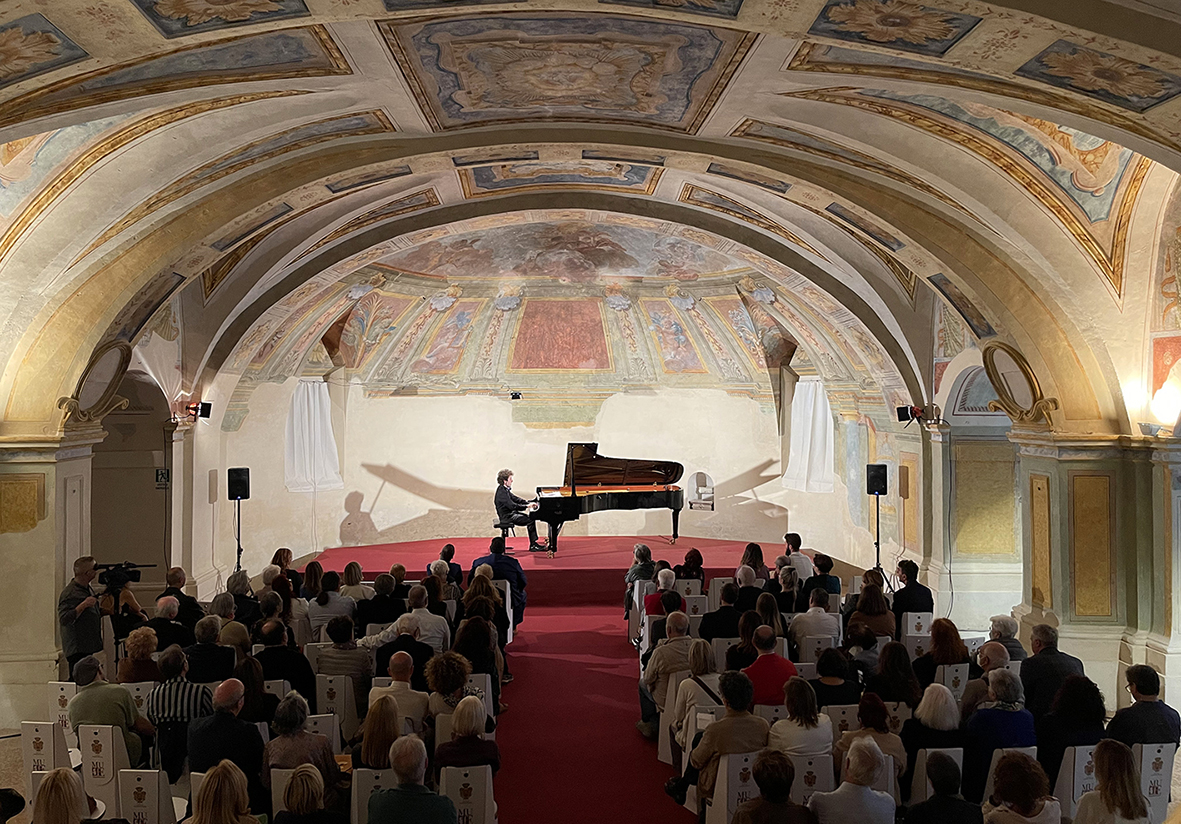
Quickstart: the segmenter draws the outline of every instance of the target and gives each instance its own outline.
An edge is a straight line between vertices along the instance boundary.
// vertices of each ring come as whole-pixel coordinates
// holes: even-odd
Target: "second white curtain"
[[[294,492],[311,492],[344,488],[339,469],[339,460],[331,423],[331,404],[327,384],[322,381],[301,380],[297,386],[290,405],[286,431],[285,478],[287,489]]]
[[[782,481],[787,488],[809,492],[832,492],[834,488],[834,427],[832,414],[822,382],[807,379],[797,382],[791,408],[791,428],[788,467]]]

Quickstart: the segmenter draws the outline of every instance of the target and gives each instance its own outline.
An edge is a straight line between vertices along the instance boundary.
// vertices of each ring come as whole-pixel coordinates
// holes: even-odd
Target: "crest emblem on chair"
[[[92,741],[91,747],[92,751],[95,755],[101,755],[103,748],[102,742],[96,739]]]
[[[749,782],[751,778],[751,770],[747,767],[743,767],[740,771],[739,776],[740,782],[744,783],[744,784]]]
[[[915,658],[920,657],[925,654],[925,650],[922,645],[916,645],[915,652]]]
[[[845,719],[843,719],[839,722],[838,727],[839,731],[843,733],[849,731],[849,722]]]
[[[68,706],[68,698],[64,695],[60,695],[58,699],[59,708],[64,709]]]
[[[467,783],[464,783],[459,790],[462,800],[467,801],[471,799],[474,791],[471,785]]]
[[[136,696],[134,699],[137,709],[142,708],[143,704],[143,700],[142,696]]]
[[[41,752],[44,748],[44,744],[43,740],[39,737],[35,737],[33,740],[32,745],[35,752]]]
[[[695,615],[699,613],[699,607],[696,603],[692,606],[691,613]]]
[[[136,804],[143,804],[147,796],[146,790],[142,787],[136,787],[133,793],[133,799]]]
[[[921,633],[923,625],[921,619],[915,621],[914,631],[917,633]]]
[[[896,731],[900,728],[901,724],[899,717],[892,714],[889,718],[889,725],[892,731]]]
[[[806,787],[811,788],[815,787],[817,783],[817,776],[813,771],[809,770],[804,774],[803,780]]]
[[[328,701],[334,701],[336,698],[336,691],[333,686],[328,686],[326,693],[326,697]]]
[[[957,689],[960,687],[961,681],[960,677],[958,675],[953,677],[952,682],[952,688]]]
[[[1084,767],[1084,773],[1088,776],[1093,775],[1095,770],[1093,756],[1086,764]]]
[[[1158,756],[1153,761],[1151,765],[1153,772],[1159,772],[1163,769],[1164,763],[1162,758]]]

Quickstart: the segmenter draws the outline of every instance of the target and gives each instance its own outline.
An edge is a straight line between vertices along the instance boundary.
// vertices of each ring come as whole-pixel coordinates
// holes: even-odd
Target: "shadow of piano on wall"
[[[763,485],[778,482],[781,476],[769,468],[779,463],[769,459],[739,474],[714,484],[715,505],[713,511],[692,511],[687,509],[682,514],[682,522],[692,528],[692,524],[735,523],[734,534],[723,536],[737,540],[745,540],[757,534],[780,535],[786,531],[788,511],[784,506],[756,497],[754,490]],[[643,534],[668,536],[668,519],[658,512],[647,512],[644,521]],[[676,545],[687,550],[693,539],[689,536],[682,536]]]

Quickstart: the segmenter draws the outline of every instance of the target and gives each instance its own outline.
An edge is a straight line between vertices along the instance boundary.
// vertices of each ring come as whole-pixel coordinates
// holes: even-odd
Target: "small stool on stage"
[[[499,529],[501,537],[507,541],[511,530],[513,537],[516,537],[515,532],[515,526],[512,522],[495,520],[493,525],[494,529]],[[506,543],[506,550],[510,549],[509,548]]]

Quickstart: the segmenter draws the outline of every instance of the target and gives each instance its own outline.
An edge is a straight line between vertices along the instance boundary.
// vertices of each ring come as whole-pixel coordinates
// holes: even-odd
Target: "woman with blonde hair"
[[[358,602],[372,599],[376,593],[373,588],[362,583],[363,573],[361,565],[353,560],[346,565],[343,575],[343,584],[340,588],[340,595],[351,597]]]
[[[208,770],[198,792],[193,800],[193,813],[183,824],[259,824],[259,820],[249,812],[249,803],[246,777],[240,768],[228,759],[223,759],[219,764]]]
[[[494,777],[501,765],[497,742],[483,739],[487,720],[483,700],[473,696],[465,696],[457,705],[452,715],[452,737],[450,741],[438,742],[435,754],[434,765],[436,779],[442,767],[471,767],[489,765]]]
[[[688,721],[698,705],[716,704],[721,706],[719,680],[720,676],[716,670],[716,660],[710,642],[703,639],[696,639],[691,642],[688,657],[690,676],[682,681],[676,692],[670,723],[670,740],[674,753],[673,764],[679,763],[678,753],[693,742],[686,741]]]
[[[57,768],[44,776],[36,794],[33,806],[33,824],[78,824],[91,815],[88,805],[88,800],[83,788],[79,775],[72,770],[64,768]]]
[[[116,680],[119,684],[146,682],[158,682],[163,680],[157,664],[151,657],[157,648],[158,640],[154,629],[147,627],[141,627],[131,632],[125,642],[126,656],[119,663]]]
[[[352,752],[353,769],[362,768],[380,770],[389,768],[389,748],[402,732],[402,719],[396,699],[391,695],[381,695],[370,707],[364,721],[361,747]]]
[[[955,749],[964,747],[965,735],[960,727],[961,721],[960,709],[952,692],[943,684],[933,684],[927,687],[913,717],[904,722],[899,735],[907,754],[907,767],[902,777],[901,788],[903,802],[908,801],[918,752],[924,749]]]
[[[1150,824],[1151,820],[1147,804],[1140,788],[1140,776],[1132,750],[1124,743],[1111,739],[1103,739],[1094,749],[1094,759],[1097,788],[1081,795],[1073,824]]]
[[[768,592],[764,592],[757,597],[755,612],[759,614],[762,624],[771,627],[777,637],[783,637],[786,633],[786,627],[781,617],[779,608],[775,596]]]
[[[325,810],[323,804],[324,787],[322,778],[318,770],[310,764],[302,764],[294,770],[284,793],[284,804],[287,810],[277,813],[273,824],[347,824],[349,818],[341,813]]]

